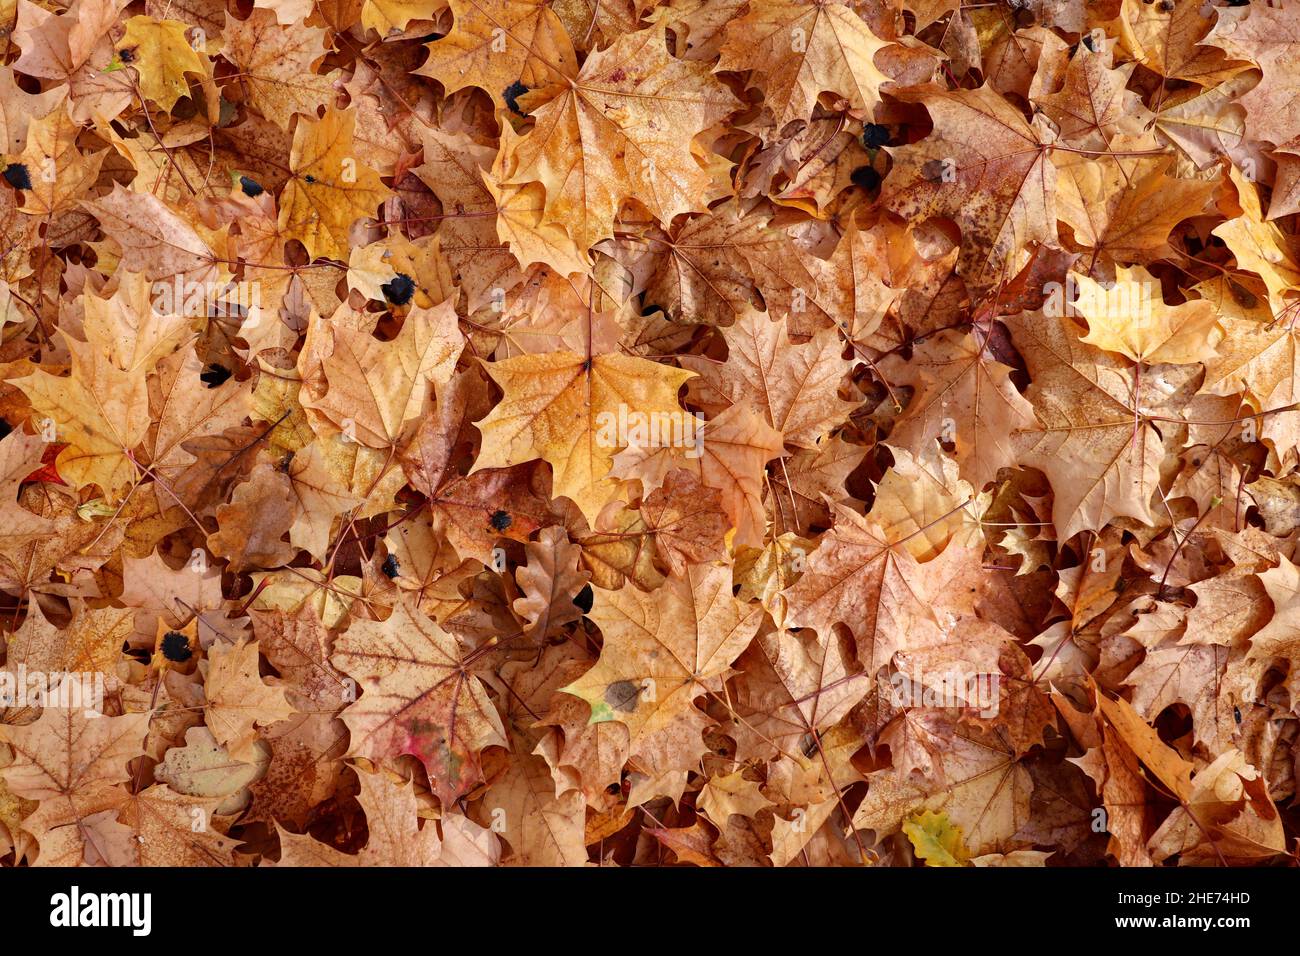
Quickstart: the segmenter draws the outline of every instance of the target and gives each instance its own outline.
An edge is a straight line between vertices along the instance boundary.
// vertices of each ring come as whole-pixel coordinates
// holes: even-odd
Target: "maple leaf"
[[[1204,83],[1224,69],[1226,59],[1221,50],[1199,44],[1206,37],[1214,21],[1208,10],[1189,0],[1174,0],[1170,4],[1157,7],[1130,0],[1123,0],[1114,26],[1118,28],[1119,42],[1138,62],[1163,76],[1194,80]]]
[[[60,475],[76,487],[95,483],[115,502],[138,474],[131,452],[144,438],[150,424],[146,376],[161,357],[172,350],[188,332],[187,324],[157,315],[150,307],[143,282],[125,286],[108,302],[90,294],[83,299],[87,315],[83,330],[87,338],[84,342],[63,334],[72,358],[71,377],[66,380],[42,370],[12,381],[30,397],[34,410],[55,423],[66,444],[57,461]]]
[[[1034,380],[1029,393],[1039,424],[1023,432],[1027,461],[1045,472],[1055,491],[1053,519],[1063,540],[1083,529],[1099,529],[1116,516],[1125,515],[1151,523],[1150,498],[1157,485],[1161,453],[1160,436],[1133,393],[1136,380],[1128,365],[1079,343],[1081,332],[1069,318],[1054,319],[1040,314],[1007,322]]]
[[[23,191],[23,201],[19,211],[31,215],[49,218],[73,208],[90,190],[99,174],[104,153],[84,154],[74,146],[79,127],[65,109],[54,109],[44,118],[32,120],[28,126],[26,148],[17,159],[24,168],[42,170],[47,173],[31,184],[31,188]],[[56,175],[47,175],[52,169]]]
[[[527,355],[484,364],[484,368],[505,394],[485,419],[475,423],[484,438],[473,470],[508,467],[537,458],[545,459],[555,469],[554,493],[570,498],[592,522],[616,489],[609,476],[615,453],[629,442],[617,433],[620,411],[624,420],[650,421],[652,416],[663,415],[668,422],[685,415],[677,400],[678,389],[693,373],[624,355],[599,355],[588,357],[563,350],[546,355]]]
[[[295,130],[289,162],[291,175],[281,198],[279,228],[286,236],[301,240],[311,256],[345,258],[348,230],[357,219],[373,215],[389,194],[375,170],[365,164],[354,140],[356,114],[329,107],[321,120],[301,118]]]
[[[913,388],[912,397],[890,436],[890,443],[918,456],[936,441],[951,443],[953,456],[965,478],[978,490],[995,477],[999,468],[1015,463],[1014,434],[1033,423],[1033,409],[1010,380],[1011,369],[997,360],[990,351],[987,338],[946,330],[924,340],[907,363],[891,355],[880,369],[896,385]]]
[[[869,115],[880,100],[879,87],[890,79],[876,67],[874,57],[889,44],[877,37],[850,4],[834,2],[795,2],[791,0],[763,0],[749,4],[749,13],[726,24],[719,68],[729,70],[754,70],[764,76],[765,105],[773,112],[778,129],[793,120],[810,118],[820,93],[833,92],[846,100],[850,108]]]
[[[728,404],[762,409],[770,425],[783,435],[785,442],[813,448],[835,422],[846,417],[853,405],[838,398],[838,387],[851,364],[838,356],[843,347],[833,330],[824,331],[804,346],[790,344],[785,319],[774,321],[762,313],[750,311],[722,334],[728,346],[728,356],[723,364],[691,356],[683,358],[683,365],[700,376],[690,383],[689,395],[712,415]]]
[[[763,808],[773,805],[761,792],[759,785],[756,781],[745,779],[740,769],[730,774],[712,777],[701,791],[698,803],[700,810],[717,823],[725,825],[731,815],[735,814],[754,818]]]
[[[251,104],[268,119],[287,131],[294,114],[301,114],[314,118],[319,104],[332,102],[334,90],[332,76],[319,74],[311,68],[328,53],[324,43],[325,31],[301,22],[281,27],[272,11],[255,9],[247,20],[239,20],[227,14],[222,36],[225,42],[222,54],[241,68],[239,82]]]
[[[912,221],[945,215],[958,223],[962,237],[959,268],[965,281],[982,289],[1017,271],[1012,256],[1029,242],[1048,240],[1053,236],[1055,169],[1038,134],[1008,102],[987,85],[976,89],[928,94],[921,99],[934,121],[934,131],[920,142],[895,151],[896,169],[891,173],[882,197],[888,208]]]
[[[476,86],[487,91],[499,109],[507,106],[506,95],[515,83],[531,89],[568,82],[577,75],[576,53],[563,24],[548,4],[539,0],[452,0],[453,31],[429,45],[430,57],[419,73],[440,80],[449,92],[468,86]]]
[[[1204,300],[1195,300],[1170,307],[1158,296],[1159,285],[1146,270],[1139,266],[1131,268],[1117,267],[1115,286],[1107,290],[1087,276],[1078,278],[1079,294],[1074,307],[1088,321],[1090,332],[1082,340],[1103,349],[1123,355],[1136,362],[1188,364],[1207,361],[1215,356],[1213,343],[1218,337],[1213,304]]]
[[[95,115],[116,116],[132,101],[130,87],[105,71],[113,57],[110,35],[116,19],[128,4],[123,0],[77,0],[60,16],[26,0],[18,0],[15,40],[24,53],[13,63],[15,69],[29,75],[67,82],[75,117],[83,122]]]
[[[431,310],[413,309],[405,320],[398,336],[388,342],[381,342],[368,333],[339,322],[318,322],[321,341],[317,355],[327,384],[323,395],[313,395],[310,387],[304,389],[303,406],[321,412],[353,440],[373,448],[386,449],[400,445],[410,426],[427,407],[430,384],[448,381],[464,344],[451,303],[445,303]]]
[[[1229,52],[1254,62],[1262,72],[1260,82],[1239,99],[1251,138],[1270,141],[1280,147],[1300,134],[1300,121],[1296,116],[1296,102],[1300,95],[1300,80],[1290,68],[1300,47],[1300,32],[1296,26],[1294,0],[1283,0],[1276,6],[1252,7],[1248,18],[1235,24],[1230,33],[1214,35],[1213,42]],[[1189,11],[1183,15],[1189,17],[1192,4],[1182,4]]]
[[[126,21],[125,33],[117,46],[132,52],[131,62],[139,78],[139,87],[144,96],[170,112],[180,97],[189,95],[189,85],[185,74],[204,75],[205,63],[187,37],[187,24],[174,20],[159,20],[145,16],[135,16]]]
[[[678,214],[701,208],[705,198],[719,194],[705,168],[696,159],[690,145],[696,135],[740,105],[733,95],[702,65],[674,59],[667,53],[663,29],[650,29],[620,36],[609,48],[590,54],[571,86],[532,112],[537,125],[513,145],[511,183],[540,182],[546,191],[545,220],[560,223],[583,250],[613,235],[613,220],[622,200],[635,197],[665,224]]]
[[[331,661],[336,668],[356,679],[363,696],[344,710],[342,716],[352,735],[351,752],[379,762],[412,753],[427,767],[445,806],[482,779],[479,754],[485,746],[506,744],[499,716],[456,639],[427,617],[398,600],[387,622],[356,621],[337,639]]]
[[[149,719],[146,713],[107,717],[78,706],[64,707],[46,706],[36,722],[20,727],[0,725],[0,738],[14,750],[17,759],[2,772],[9,792],[41,803],[35,814],[23,823],[42,843],[51,829],[79,826],[82,819],[103,810],[114,787],[129,780],[127,762],[141,753]]]
[[[963,577],[970,576],[970,551],[950,545],[937,560],[921,565],[903,544],[892,543],[872,520],[838,504],[833,509],[835,524],[814,553],[808,555],[806,569],[797,582],[782,593],[788,606],[786,626],[815,628],[825,641],[832,637],[836,622],[848,626],[858,645],[858,659],[873,673],[909,642],[923,643],[944,633],[950,623],[935,609],[945,591],[962,608]]]
[[[669,577],[659,593],[648,594],[627,583],[616,592],[601,592],[588,615],[606,639],[597,665],[563,690],[586,701],[591,708],[591,723],[616,720],[628,725],[633,753],[646,749],[646,756],[665,766],[691,766],[703,750],[703,714],[693,706],[694,697],[721,689],[721,678],[758,630],[760,613],[739,603],[730,596],[730,576],[726,569],[712,564],[688,567],[682,577]]]
[[[1076,242],[1096,256],[1103,254],[1117,261],[1147,261],[1169,253],[1169,232],[1181,221],[1199,215],[1211,192],[1205,183],[1180,179],[1167,174],[1174,161],[1168,156],[1117,156],[1100,159],[1084,154],[1057,151],[1053,155],[1057,181],[1056,210],[1060,220],[1071,227]],[[1145,141],[1114,138],[1114,149],[1146,145]]]
[[[643,489],[659,488],[674,470],[685,470],[697,476],[702,485],[721,491],[724,512],[734,530],[733,541],[741,545],[753,545],[759,540],[766,515],[762,502],[762,483],[766,475],[765,464],[784,453],[779,432],[769,426],[758,412],[746,406],[732,406],[695,431],[696,445],[671,444],[657,448],[633,445],[619,455],[614,470],[616,476],[640,479]]]
[[[808,735],[835,725],[869,690],[870,678],[862,671],[851,671],[835,638],[813,640],[803,634],[782,630],[761,634],[736,663],[742,676],[735,680],[736,714],[731,730],[737,735],[738,754],[771,756],[798,748]]]
[[[205,721],[218,743],[227,748],[234,760],[247,760],[251,755],[255,724],[268,725],[284,719],[294,712],[281,688],[267,686],[258,674],[259,649],[256,642],[246,641],[229,647],[215,645],[209,650],[207,675],[205,685],[206,696]]]
[[[1064,84],[1058,92],[1038,96],[1037,101],[1044,113],[1057,125],[1061,139],[1073,147],[1105,150],[1117,134],[1138,132],[1146,117],[1140,98],[1127,88],[1136,64],[1130,63],[1114,68],[1109,54],[1101,50],[1091,51],[1085,46],[1069,63],[1065,70]]]

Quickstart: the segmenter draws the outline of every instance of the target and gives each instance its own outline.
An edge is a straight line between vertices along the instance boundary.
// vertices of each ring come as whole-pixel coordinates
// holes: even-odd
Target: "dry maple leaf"
[[[793,120],[810,118],[819,95],[827,91],[844,98],[851,108],[869,115],[880,99],[879,87],[890,79],[875,66],[875,53],[887,46],[847,3],[829,2],[802,3],[789,0],[759,0],[749,5],[749,13],[726,24],[719,69],[752,70],[763,76],[764,105],[772,111],[778,129]]]
[[[1053,230],[1056,173],[1038,133],[1023,119],[1022,115],[990,87],[985,87],[926,95],[922,99],[934,122],[934,131],[926,139],[896,151],[897,170],[891,174],[884,197],[889,208],[912,221],[938,216],[954,218],[962,232],[960,268],[966,282],[984,288],[1010,276],[1018,268],[1012,257],[1029,242],[1050,239]]]
[[[1015,319],[1010,325],[1013,337],[1035,380],[1029,395],[1039,424],[1021,432],[1027,462],[1039,467],[1052,483],[1055,496],[1053,518],[1063,539],[1083,529],[1099,529],[1116,516],[1125,515],[1144,521],[1151,521],[1150,500],[1159,480],[1160,436],[1135,394],[1137,380],[1133,367],[1080,343],[1081,332],[1071,319],[1038,315]]]
[[[347,232],[357,219],[374,214],[389,193],[374,169],[365,164],[363,154],[357,150],[354,138],[356,116],[330,107],[321,120],[301,118],[295,130],[289,164],[292,175],[282,195],[279,228],[286,236],[299,239],[312,256],[341,257],[348,245]]]
[[[815,447],[834,423],[846,417],[853,405],[838,398],[838,385],[849,369],[849,362],[840,358],[841,342],[831,329],[821,333],[804,345],[790,344],[785,320],[772,321],[766,314],[751,311],[722,333],[729,349],[725,362],[719,363],[691,356],[682,363],[700,376],[689,384],[692,399],[713,414],[727,404],[760,409],[786,442],[806,447]]]
[[[336,640],[332,661],[335,667],[355,679],[362,695],[341,714],[352,735],[351,751],[377,761],[410,753],[427,767],[441,797],[451,801],[481,780],[479,754],[487,745],[506,745],[499,716],[455,638],[400,599],[387,622],[356,621]]]
[[[564,83],[577,75],[576,55],[571,41],[560,20],[548,4],[537,0],[455,0],[451,3],[454,19],[452,32],[429,45],[430,57],[419,73],[439,79],[450,93],[465,86],[478,86],[490,94],[498,108],[506,106],[506,96],[513,83],[518,83],[529,89]]]
[[[397,337],[383,343],[368,333],[339,322],[324,326],[320,346],[322,371],[327,384],[322,395],[309,388],[302,404],[325,415],[352,440],[373,448],[390,449],[402,444],[402,439],[417,417],[427,409],[430,384],[449,380],[464,344],[450,302],[429,310],[415,308],[407,316]]]
[[[568,496],[591,521],[613,496],[615,488],[609,476],[615,453],[628,444],[628,421],[644,422],[643,432],[657,415],[670,423],[686,415],[676,400],[678,389],[692,374],[631,356],[599,355],[588,357],[569,352],[556,352],[549,355],[525,356],[488,363],[484,367],[506,394],[486,418],[476,424],[484,439],[474,469],[507,467],[541,457],[554,467],[554,494]]]
[[[695,697],[721,689],[721,678],[752,637],[760,624],[760,614],[732,598],[726,569],[713,564],[689,567],[681,578],[668,578],[660,594],[648,594],[629,584],[613,592],[601,592],[588,615],[601,630],[605,642],[597,665],[563,690],[589,703],[592,723],[616,720],[628,725],[632,751],[664,767],[691,766],[705,747],[700,734],[706,721],[693,702]]]
[[[613,218],[624,199],[637,198],[660,222],[669,223],[677,214],[703,208],[703,200],[719,193],[691,148],[692,138],[739,105],[734,96],[701,65],[676,60],[667,53],[663,30],[650,29],[622,36],[608,48],[591,54],[570,87],[534,111],[536,126],[513,145],[511,183],[541,182],[546,196],[544,219],[562,225],[582,250],[613,235]]]

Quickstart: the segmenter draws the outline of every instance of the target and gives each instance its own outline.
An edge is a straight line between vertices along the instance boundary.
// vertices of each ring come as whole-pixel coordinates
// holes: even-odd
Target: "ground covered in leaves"
[[[1,2],[0,131],[0,859],[7,865],[1287,865],[1294,856],[1300,649],[1300,332],[1300,0],[861,0],[71,0]]]

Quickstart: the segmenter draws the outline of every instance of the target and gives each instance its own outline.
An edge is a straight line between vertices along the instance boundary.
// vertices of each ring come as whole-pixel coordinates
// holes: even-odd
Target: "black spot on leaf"
[[[31,180],[29,171],[26,165],[21,163],[14,163],[8,165],[3,172],[4,179],[14,188],[18,190],[31,190]]]
[[[851,181],[856,185],[866,190],[871,191],[878,189],[882,181],[880,174],[873,167],[864,165],[857,168],[851,173]]]
[[[255,197],[264,192],[264,188],[254,180],[246,176],[240,176],[239,181],[242,190],[248,197]]]
[[[865,125],[862,136],[863,145],[868,148],[879,148],[890,143],[891,135],[887,126],[880,124],[870,123]]]
[[[388,578],[393,579],[397,577],[400,572],[399,562],[395,555],[389,554],[383,562],[381,570]]]
[[[503,98],[510,109],[518,115],[522,116],[527,115],[518,107],[517,98],[525,93],[529,92],[529,88],[517,80],[503,91]]]
[[[415,284],[411,277],[403,273],[398,273],[392,280],[381,285],[381,292],[389,303],[400,306],[405,305],[411,301],[415,288]]]
[[[184,663],[192,657],[192,651],[188,639],[185,635],[175,631],[169,631],[164,636],[162,644],[162,653],[167,660],[177,663]]]
[[[206,384],[208,388],[215,388],[226,382],[230,378],[232,374],[231,370],[217,363],[213,363],[208,365],[200,375],[200,379]]]
[[[574,598],[573,602],[584,614],[588,613],[592,610],[594,599],[594,593],[590,585],[586,585],[582,589]]]
[[[512,525],[512,519],[508,512],[504,510],[496,510],[490,518],[491,527],[498,532],[504,532]]]

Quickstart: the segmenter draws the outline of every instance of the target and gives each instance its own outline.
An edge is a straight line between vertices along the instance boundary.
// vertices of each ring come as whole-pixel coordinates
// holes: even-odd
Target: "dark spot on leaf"
[[[615,710],[625,713],[629,713],[635,710],[638,704],[642,689],[640,685],[632,681],[623,680],[608,685],[604,697],[607,704]]]
[[[520,82],[515,81],[503,91],[503,98],[509,108],[518,115],[522,116],[527,115],[519,107],[517,100],[518,97],[530,91],[529,88]]]
[[[512,519],[510,515],[507,511],[499,509],[493,513],[490,519],[490,524],[493,529],[499,532],[504,532],[512,525]]]
[[[18,190],[26,190],[31,189],[31,180],[29,171],[26,165],[21,163],[14,163],[8,165],[3,172],[4,179],[14,188]]]
[[[208,388],[215,388],[226,382],[230,378],[232,374],[231,370],[217,363],[213,363],[208,365],[200,375],[200,379],[206,384]]]
[[[854,169],[851,175],[851,180],[855,185],[872,192],[880,187],[882,179],[879,173],[870,166],[865,165]]]
[[[317,181],[314,176],[310,174],[304,175],[304,181],[308,184],[313,184]]]
[[[119,58],[122,63],[129,64],[135,62],[135,57],[134,48],[126,48],[119,51]]]
[[[169,631],[164,636],[162,644],[162,653],[167,660],[177,663],[184,663],[192,657],[192,651],[187,636],[175,631]]]
[[[415,288],[415,284],[411,277],[403,273],[398,273],[392,280],[381,285],[381,292],[389,303],[400,306],[405,305],[411,301]]]
[[[389,554],[383,563],[381,570],[388,578],[392,579],[398,576],[399,572],[399,562],[395,555]]]
[[[594,593],[590,585],[586,585],[582,589],[573,599],[573,604],[585,613],[589,613],[592,609],[594,600]]]
[[[943,175],[945,167],[943,160],[939,159],[933,159],[926,162],[921,168],[921,174],[928,182],[935,183],[939,183],[943,181]]]
[[[890,141],[891,135],[887,126],[874,123],[867,123],[864,128],[862,136],[863,145],[868,148],[877,148],[887,145]]]
[[[1239,708],[1234,707],[1234,718],[1237,724],[1239,724],[1242,722],[1242,718],[1241,713]]]
[[[242,190],[248,197],[255,197],[264,192],[264,188],[254,180],[246,176],[240,176],[239,181]]]
[[[12,431],[12,425],[6,420],[0,417],[0,440],[8,436]]]

